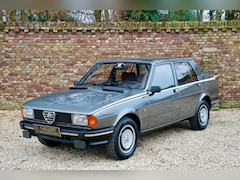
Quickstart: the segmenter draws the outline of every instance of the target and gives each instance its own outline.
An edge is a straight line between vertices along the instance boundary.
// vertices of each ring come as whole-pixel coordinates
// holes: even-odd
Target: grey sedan
[[[32,100],[23,104],[21,110],[23,119],[20,123],[25,138],[30,138],[35,135],[42,144],[53,147],[65,143],[71,143],[77,148],[85,148],[86,146],[101,145],[106,145],[106,150],[110,157],[117,159],[126,159],[133,155],[136,148],[139,135],[154,130],[161,128],[186,119],[190,121],[191,128],[197,130],[202,130],[207,127],[209,120],[209,111],[213,103],[218,102],[218,86],[214,75],[204,73],[198,65],[191,58],[169,58],[167,59],[145,59],[113,60],[99,61],[84,75],[80,81],[75,81],[74,86],[62,91],[49,94]]]

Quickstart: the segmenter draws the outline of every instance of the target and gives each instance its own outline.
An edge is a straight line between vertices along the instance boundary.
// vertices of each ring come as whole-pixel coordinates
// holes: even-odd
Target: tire
[[[38,137],[38,139],[42,144],[47,146],[50,147],[54,147],[58,146],[62,144],[61,142],[49,140]]]
[[[131,118],[127,117],[125,117],[117,124],[114,130],[114,132],[109,142],[106,146],[106,150],[108,155],[113,158],[115,159],[122,160],[127,159],[133,155],[135,151],[137,145],[138,135],[138,129],[136,124]]]
[[[201,130],[205,129],[208,126],[210,114],[209,112],[210,110],[209,104],[204,100],[203,99],[200,103],[196,113],[195,116],[190,119],[190,125],[191,129],[196,130]]]

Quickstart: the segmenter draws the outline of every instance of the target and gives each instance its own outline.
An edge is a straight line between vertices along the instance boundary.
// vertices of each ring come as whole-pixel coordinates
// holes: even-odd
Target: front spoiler
[[[96,145],[107,144],[109,141],[111,135],[112,135],[114,127],[110,127],[102,129],[96,130],[89,130],[66,127],[61,127],[57,126],[61,129],[60,130],[61,137],[57,137],[40,134],[38,134],[34,132],[33,124],[34,123],[23,120],[24,121],[20,121],[20,128],[24,130],[23,133],[23,137],[27,138],[31,138],[32,136],[36,136],[41,138],[65,143],[69,143],[74,144],[74,147],[84,149],[87,145],[91,146]]]

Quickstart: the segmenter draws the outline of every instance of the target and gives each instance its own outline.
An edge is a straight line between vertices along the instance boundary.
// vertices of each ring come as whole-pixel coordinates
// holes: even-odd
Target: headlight
[[[72,114],[71,119],[72,119],[72,123],[76,125],[88,126],[86,125],[88,125],[87,116],[83,115]]]
[[[34,110],[33,109],[25,108],[21,108],[22,119],[23,118],[34,119]]]
[[[73,124],[83,126],[96,126],[97,124],[97,120],[95,116],[91,115],[86,115],[88,116],[84,115],[72,114],[71,116],[72,122]]]

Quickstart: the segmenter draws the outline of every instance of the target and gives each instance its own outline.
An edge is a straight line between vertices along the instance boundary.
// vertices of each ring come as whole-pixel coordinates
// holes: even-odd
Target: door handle
[[[174,93],[178,93],[180,91],[178,89],[174,89],[173,91]]]

